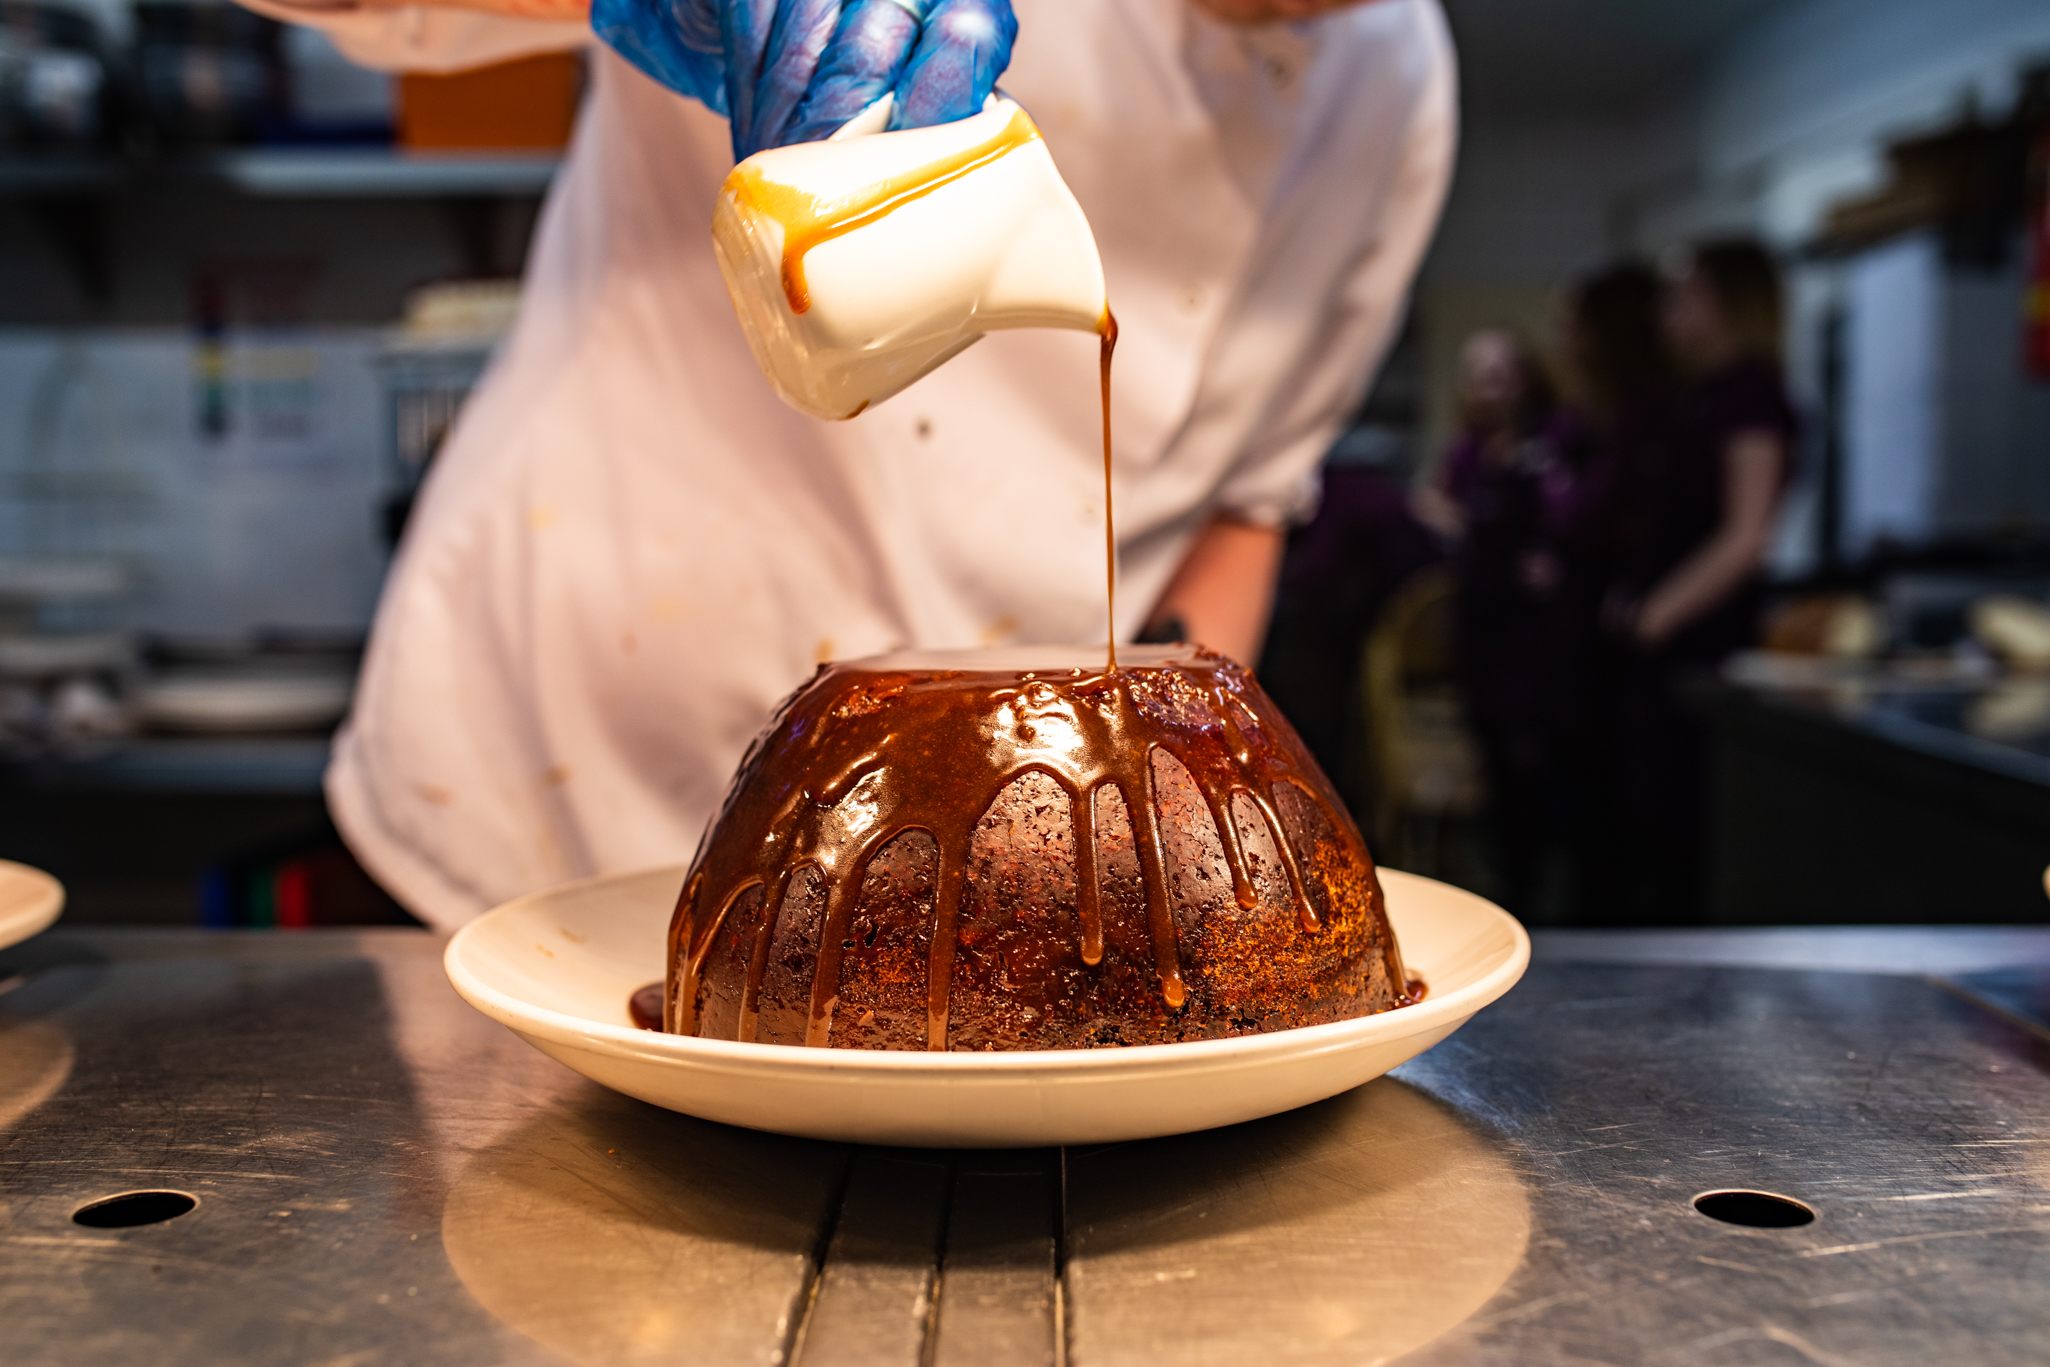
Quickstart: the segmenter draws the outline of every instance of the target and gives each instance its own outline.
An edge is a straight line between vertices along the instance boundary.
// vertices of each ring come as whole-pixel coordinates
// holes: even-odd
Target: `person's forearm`
[[[553,21],[582,21],[588,19],[590,0],[352,0],[348,7],[381,10],[417,8],[445,8],[471,10],[517,18]],[[317,0],[305,0],[307,8],[317,9],[338,7]]]
[[[1440,484],[1428,483],[1416,488],[1411,500],[1411,511],[1418,521],[1444,541],[1459,541],[1465,534],[1464,511],[1458,503]]]
[[[1262,647],[1272,609],[1285,539],[1280,529],[1220,518],[1211,522],[1196,539],[1150,617],[1153,624],[1179,623],[1182,636],[1249,665],[1255,663]]]
[[[1645,644],[1658,645],[1726,599],[1762,566],[1770,541],[1785,458],[1784,439],[1772,432],[1747,432],[1734,437],[1723,458],[1724,515],[1714,535],[1646,594],[1636,624],[1636,636]]]
[[[1668,639],[1724,600],[1757,570],[1763,551],[1747,536],[1719,534],[1668,574],[1645,596],[1639,619],[1639,636],[1654,644]]]

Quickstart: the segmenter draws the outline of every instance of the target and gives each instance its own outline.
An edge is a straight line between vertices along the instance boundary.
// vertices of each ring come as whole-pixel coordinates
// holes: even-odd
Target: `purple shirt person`
[[[1504,899],[1528,913],[1540,892],[1544,866],[1559,824],[1547,780],[1557,761],[1555,717],[1572,669],[1571,653],[1558,650],[1568,535],[1578,516],[1579,482],[1549,381],[1529,348],[1509,333],[1490,331],[1469,338],[1462,357],[1461,395],[1462,431],[1446,452],[1436,478],[1420,497],[1420,512],[1454,542],[1458,658],[1466,711],[1486,771],[1493,842]]]
[[[1757,640],[1762,609],[1765,558],[1792,466],[1799,423],[1778,362],[1783,313],[1777,268],[1763,248],[1746,241],[1699,245],[1667,288],[1665,329],[1687,381],[1676,400],[1664,444],[1635,463],[1618,486],[1619,561],[1609,615],[1630,649],[1616,713],[1618,847],[1635,866],[1630,897],[1638,920],[1684,920],[1698,913],[1706,840],[1708,769],[1705,738],[1686,700],[1687,681]]]

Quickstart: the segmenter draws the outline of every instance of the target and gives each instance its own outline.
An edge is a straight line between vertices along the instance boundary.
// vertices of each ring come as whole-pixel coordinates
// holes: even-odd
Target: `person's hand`
[[[1632,634],[1638,645],[1649,649],[1655,649],[1665,644],[1676,632],[1682,623],[1677,611],[1669,599],[1655,593],[1646,599],[1636,613],[1632,626]]]
[[[1450,544],[1461,540],[1465,532],[1464,511],[1456,501],[1435,484],[1426,484],[1414,489],[1410,501],[1410,514],[1440,541]]]
[[[823,138],[886,93],[894,93],[893,130],[955,121],[979,112],[1008,63],[1018,27],[1009,0],[592,0],[591,17],[595,35],[654,80],[730,118],[736,158],[770,147]]]
[[[1545,549],[1526,553],[1520,557],[1518,567],[1521,584],[1525,591],[1538,598],[1550,598],[1564,581],[1564,567],[1558,556]]]

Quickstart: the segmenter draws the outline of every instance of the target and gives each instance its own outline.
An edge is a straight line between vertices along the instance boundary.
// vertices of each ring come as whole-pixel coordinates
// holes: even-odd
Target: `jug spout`
[[[1033,326],[1098,331],[1107,317],[1103,267],[1090,226],[1027,113],[1001,98],[983,112],[957,123],[897,132],[871,132],[879,115],[867,114],[829,140],[761,151],[734,169],[722,190],[712,226],[715,253],[744,334],[759,366],[785,399],[808,414],[845,419],[889,398],[992,330]]]
[[[1009,244],[991,274],[976,307],[976,324],[983,330],[1043,327],[1099,332],[1109,313],[1104,271],[1096,239],[1084,213],[1065,184],[1055,178],[1052,192],[1039,197],[1023,220],[1011,228]]]

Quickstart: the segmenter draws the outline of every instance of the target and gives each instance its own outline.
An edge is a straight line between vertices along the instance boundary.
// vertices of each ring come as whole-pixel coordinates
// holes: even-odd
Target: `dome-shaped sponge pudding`
[[[1300,740],[1246,671],[1220,656],[1185,650],[1135,650],[1114,671],[1061,656],[942,655],[889,657],[826,667],[786,702],[747,756],[687,878],[670,930],[663,1026],[674,1033],[785,1044],[888,1049],[1055,1049],[1159,1043],[1267,1031],[1366,1015],[1404,1004],[1407,984],[1372,862],[1359,832]]]

